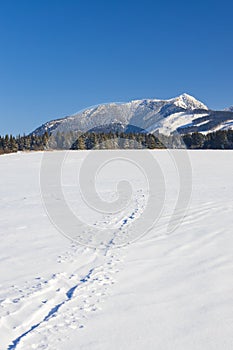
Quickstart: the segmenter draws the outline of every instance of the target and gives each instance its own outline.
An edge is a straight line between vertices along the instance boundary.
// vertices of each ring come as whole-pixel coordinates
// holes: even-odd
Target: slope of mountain
[[[229,107],[224,109],[225,111],[229,111],[233,112],[233,106],[231,106]]]
[[[158,131],[161,133],[168,135],[175,132],[183,133],[187,133],[196,131],[205,133],[211,131],[222,129],[233,128],[233,111],[215,111],[209,110],[207,106],[193,97],[187,94],[183,94],[177,97],[167,100],[149,99],[139,100],[135,100],[125,103],[114,103],[104,104],[90,108],[73,115],[61,119],[53,120],[44,124],[32,133],[40,135],[47,131],[50,133],[76,131],[86,132],[91,130],[98,131],[106,131],[115,130],[124,131],[143,130],[146,132],[153,132]]]

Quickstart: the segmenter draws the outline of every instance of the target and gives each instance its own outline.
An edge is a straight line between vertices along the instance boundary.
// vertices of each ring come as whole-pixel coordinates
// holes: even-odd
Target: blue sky
[[[233,6],[230,1],[174,1],[121,1],[37,0],[0,0],[0,130],[0,134],[29,132],[48,120],[72,114],[83,108],[100,103],[114,101],[123,101],[142,98],[169,98],[185,92],[193,95],[212,108],[220,109],[233,104],[233,33],[232,16]]]

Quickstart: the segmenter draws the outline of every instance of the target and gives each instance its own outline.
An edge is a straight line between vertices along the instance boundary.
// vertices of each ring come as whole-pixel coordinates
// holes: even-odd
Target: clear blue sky
[[[27,133],[48,120],[72,114],[83,108],[100,103],[114,101],[123,101],[142,98],[170,98],[184,92],[191,94],[213,108],[220,109],[233,104],[233,29],[232,18],[233,6],[230,1],[167,1],[145,0],[141,1],[117,0],[102,1],[56,0],[0,0],[0,133]]]

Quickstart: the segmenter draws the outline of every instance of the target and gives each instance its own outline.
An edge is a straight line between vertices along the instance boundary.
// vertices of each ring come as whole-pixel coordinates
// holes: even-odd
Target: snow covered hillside
[[[50,133],[76,131],[86,132],[89,131],[102,131],[104,132],[114,130],[125,131],[144,130],[151,133],[156,131],[168,135],[174,132],[187,133],[196,131],[205,133],[226,128],[226,123],[233,123],[233,111],[230,109],[223,111],[212,111],[205,105],[186,93],[174,98],[167,100],[152,99],[136,100],[124,103],[110,103],[92,107],[68,117],[50,121],[37,128],[33,133],[37,135],[41,135],[47,131]]]
[[[143,160],[148,152],[157,162],[163,174],[166,194],[160,216],[147,233],[133,242],[127,235],[132,223],[137,221],[145,210],[148,196],[148,185],[138,168],[134,168],[133,162],[126,162],[116,169],[112,163],[106,169],[102,169],[96,179],[100,197],[111,202],[115,197],[117,178],[122,175],[122,169],[127,172],[122,178],[131,182],[133,192],[131,201],[125,210],[111,216],[92,210],[86,206],[77,188],[77,173],[91,152],[67,152],[62,175],[62,191],[71,211],[90,224],[90,229],[76,232],[82,244],[70,240],[60,233],[48,217],[41,197],[40,176],[44,152],[5,155],[0,157],[1,176],[0,181],[0,236],[1,240],[0,253],[1,266],[0,277],[0,350],[27,350],[38,349],[61,350],[79,349],[86,350],[142,350],[172,350],[231,350],[233,342],[232,328],[233,324],[233,259],[232,210],[233,174],[232,151],[187,151],[192,169],[192,196],[187,210],[180,208],[184,218],[175,231],[168,233],[167,228],[178,198],[180,186],[186,186],[185,180],[180,183],[176,165],[170,155],[179,158],[185,151],[144,151],[131,151],[135,158]],[[101,249],[101,241],[106,238],[97,236],[99,226],[115,233]],[[123,242],[127,244],[117,248],[114,240],[122,235]],[[55,176],[50,176],[47,184],[52,188],[56,186]],[[54,196],[51,200],[59,207],[62,197]],[[48,156],[63,154],[63,152],[47,152]],[[157,179],[159,173],[153,173],[153,178]],[[111,157],[112,151],[103,151]],[[65,220],[63,211],[59,215]]]

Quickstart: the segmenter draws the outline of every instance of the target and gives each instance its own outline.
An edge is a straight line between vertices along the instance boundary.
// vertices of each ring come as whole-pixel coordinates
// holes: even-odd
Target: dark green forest
[[[19,151],[37,151],[58,149],[75,150],[108,149],[161,149],[168,148],[207,149],[233,149],[233,130],[225,130],[223,131],[218,131],[206,134],[206,135],[196,132],[184,135],[174,134],[167,136],[161,134],[131,133],[115,133],[111,132],[107,133],[102,133],[88,132],[83,134],[76,132],[61,133],[57,132],[56,134],[50,135],[46,133],[41,136],[35,135],[14,136],[10,135],[0,136],[0,154],[11,153]]]
[[[44,150],[46,149],[48,144],[49,136],[46,132],[45,134],[41,136],[31,135],[27,135],[14,137],[14,136],[6,134],[5,136],[0,136],[0,154],[9,153],[13,153],[19,151],[35,151]]]

